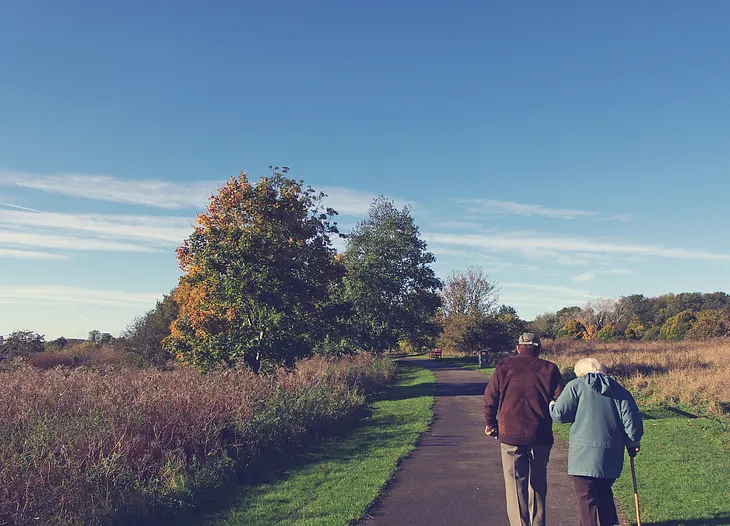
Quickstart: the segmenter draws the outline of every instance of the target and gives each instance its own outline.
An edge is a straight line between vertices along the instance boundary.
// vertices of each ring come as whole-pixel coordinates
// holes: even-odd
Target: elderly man
[[[534,333],[524,333],[519,337],[516,356],[503,359],[498,363],[484,394],[485,434],[497,437],[501,441],[502,461],[505,484],[508,516],[511,526],[546,526],[545,502],[547,491],[547,465],[553,441],[552,422],[548,405],[560,395],[563,385],[558,367],[554,363],[538,358],[542,344]]]
[[[612,377],[606,374],[604,366],[595,358],[583,358],[576,363],[574,370],[577,378],[568,383],[556,402],[550,408],[552,419],[560,423],[571,423],[569,438],[568,471],[574,481],[581,526],[599,526],[609,526],[619,524],[611,487],[623,470],[624,446],[632,457],[637,454],[643,434],[643,424],[640,412],[631,394]]]

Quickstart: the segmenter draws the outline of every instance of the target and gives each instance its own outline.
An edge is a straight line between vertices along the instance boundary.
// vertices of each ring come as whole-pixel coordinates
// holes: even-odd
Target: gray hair
[[[574,371],[577,377],[581,377],[589,373],[605,373],[606,371],[605,366],[595,358],[589,358],[580,359],[574,366]]]

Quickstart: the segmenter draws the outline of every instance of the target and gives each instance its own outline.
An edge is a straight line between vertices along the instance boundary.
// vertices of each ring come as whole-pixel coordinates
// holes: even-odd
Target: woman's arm
[[[555,403],[550,405],[550,413],[554,422],[561,423],[570,423],[574,422],[578,404],[579,398],[576,386],[576,379],[567,384],[565,388],[561,393]]]
[[[620,403],[620,409],[621,417],[627,439],[631,443],[638,443],[644,435],[643,424],[643,419],[636,403],[631,393],[625,390],[625,394]]]

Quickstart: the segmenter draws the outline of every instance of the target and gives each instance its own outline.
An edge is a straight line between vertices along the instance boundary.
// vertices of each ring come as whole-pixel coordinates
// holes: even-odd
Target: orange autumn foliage
[[[336,212],[321,205],[324,194],[317,194],[302,182],[286,178],[287,168],[275,172],[252,185],[243,171],[237,178],[232,178],[211,197],[207,210],[197,215],[193,232],[177,250],[179,265],[184,273],[174,294],[181,309],[164,344],[180,361],[205,368],[213,368],[242,360],[257,371],[265,360],[274,365],[290,363],[296,358],[310,353],[314,342],[326,324],[322,317],[332,283],[342,279],[343,267],[330,243],[329,235],[337,233],[336,224],[330,221]]]

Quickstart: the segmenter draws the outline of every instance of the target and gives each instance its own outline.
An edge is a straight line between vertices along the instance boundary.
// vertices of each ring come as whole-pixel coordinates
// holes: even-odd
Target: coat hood
[[[584,376],[584,380],[590,388],[605,396],[614,397],[620,393],[620,387],[617,381],[613,377],[600,373],[589,373]]]

